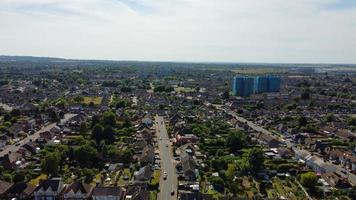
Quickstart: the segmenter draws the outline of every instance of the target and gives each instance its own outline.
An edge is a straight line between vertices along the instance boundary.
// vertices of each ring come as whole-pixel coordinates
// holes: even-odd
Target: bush
[[[313,172],[308,172],[301,175],[301,181],[302,185],[303,185],[309,189],[314,188],[316,186],[318,179],[317,175]]]

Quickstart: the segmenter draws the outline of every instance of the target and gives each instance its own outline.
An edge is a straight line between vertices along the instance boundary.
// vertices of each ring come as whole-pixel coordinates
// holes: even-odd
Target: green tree
[[[58,153],[59,152],[50,152],[52,153],[47,153],[47,154],[41,164],[42,170],[42,171],[48,175],[53,175],[53,176],[57,175],[58,169],[59,169],[60,157]]]
[[[49,109],[48,112],[49,117],[51,122],[58,122],[60,119],[57,112],[53,109]]]
[[[108,143],[114,143],[115,137],[115,131],[113,127],[108,125],[108,126],[105,127],[103,133],[104,140]]]
[[[12,182],[12,178],[11,174],[7,173],[4,173],[2,176],[2,180],[6,181],[7,182]]]
[[[209,178],[209,182],[214,185],[220,186],[224,186],[224,184],[225,184],[223,179],[221,177],[217,176],[210,176]]]
[[[100,123],[101,120],[99,115],[94,115],[92,118],[91,122],[91,126],[92,128],[96,125]]]
[[[335,120],[335,116],[331,113],[327,115],[326,116],[326,120],[327,122],[331,122]]]
[[[21,111],[18,109],[12,109],[11,113],[10,113],[12,117],[17,117],[21,115]]]
[[[86,122],[81,122],[79,129],[79,133],[82,135],[84,135],[88,132],[88,128]]]
[[[242,149],[247,140],[245,134],[240,131],[231,131],[228,137],[227,136],[226,145],[230,150],[230,152],[236,152],[241,149]]]
[[[356,116],[354,116],[350,117],[347,121],[348,125],[355,126],[356,126]]]
[[[97,143],[97,144],[101,143],[99,142],[104,139],[104,138],[103,134],[104,130],[103,126],[99,124],[96,124],[93,129],[92,133],[92,137]]]
[[[115,106],[117,109],[120,108],[125,108],[127,106],[127,102],[124,100],[120,100],[118,101],[117,101]]]
[[[115,113],[111,112],[105,112],[103,115],[103,125],[106,126],[110,126],[114,127],[116,124],[116,117]]]
[[[23,182],[25,180],[25,176],[24,172],[19,171],[21,172],[15,172],[14,176],[13,177],[12,181],[15,183]]]
[[[92,169],[86,168],[85,168],[81,170],[81,176],[84,182],[88,184],[91,183],[95,175],[95,173]]]
[[[249,149],[249,151],[247,153],[247,158],[251,172],[256,173],[263,167],[264,157],[264,153],[262,149],[254,147],[255,148]]]
[[[126,163],[130,163],[132,160],[134,154],[134,150],[132,149],[125,149],[122,153],[121,157],[122,161],[122,162]]]
[[[299,127],[303,127],[307,125],[308,123],[308,121],[306,117],[302,116],[301,115],[298,119],[298,123]]]
[[[80,103],[78,102],[83,102],[84,101],[84,97],[80,96],[76,96],[74,99],[74,101]]]
[[[85,144],[83,145],[82,145],[74,151],[74,157],[77,162],[82,166],[91,166],[95,160],[95,157],[96,159],[98,153],[96,149],[89,144]]]
[[[301,183],[306,187],[309,189],[314,188],[316,186],[318,179],[317,175],[313,172],[309,172],[301,174]]]
[[[112,159],[118,157],[120,154],[119,149],[114,145],[104,145],[102,149],[102,151],[105,157]]]

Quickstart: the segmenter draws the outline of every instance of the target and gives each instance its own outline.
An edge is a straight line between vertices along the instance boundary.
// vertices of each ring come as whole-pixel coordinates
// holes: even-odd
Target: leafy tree
[[[114,158],[118,156],[120,152],[119,152],[117,147],[113,145],[105,145],[103,148],[103,152],[104,156],[108,157],[109,158]]]
[[[258,172],[258,170],[262,168],[264,160],[264,153],[262,149],[260,148],[255,148],[257,147],[250,149],[249,150],[247,153],[247,159],[249,164],[250,170],[254,173]]]
[[[79,129],[79,133],[83,135],[84,135],[88,132],[88,128],[86,123],[85,122],[81,122]]]
[[[12,181],[12,177],[11,174],[7,173],[4,173],[2,176],[2,180],[6,181],[7,182],[11,182]]]
[[[51,122],[58,122],[60,119],[57,113],[54,109],[49,109],[48,112],[49,117]]]
[[[103,115],[103,122],[104,126],[108,126],[107,125],[114,127],[116,124],[116,117],[115,113],[111,112],[105,112]]]
[[[225,169],[223,170],[227,169],[227,161],[223,158],[217,158],[219,159],[215,159],[211,160],[211,164],[212,168],[214,168],[216,170],[221,170]]]
[[[230,152],[236,152],[241,149],[242,149],[244,145],[246,142],[246,138],[245,134],[240,131],[231,131],[228,137],[227,136],[226,145],[228,148],[229,146]]]
[[[132,160],[133,154],[134,156],[134,150],[132,149],[125,149],[122,153],[121,157],[122,161],[122,162],[126,163],[130,163]]]
[[[335,120],[335,116],[334,115],[330,113],[330,115],[329,113],[326,117],[326,121],[328,122],[331,122]]]
[[[109,143],[113,143],[115,138],[115,132],[114,128],[110,126],[106,126],[104,129],[103,134],[104,140]]]
[[[84,101],[84,97],[80,96],[76,96],[74,99],[75,102],[83,102]]]
[[[115,107],[118,109],[119,108],[125,108],[127,106],[127,102],[123,100],[121,100],[117,102],[116,103]]]
[[[14,176],[13,177],[12,181],[15,183],[23,182],[25,180],[25,176],[24,172],[15,172]]]
[[[217,176],[210,176],[209,178],[209,182],[214,185],[217,186],[224,186],[224,184],[225,184],[223,179],[221,177]]]
[[[348,125],[356,126],[356,116],[353,116],[351,117],[347,120]]]
[[[101,120],[99,115],[94,115],[92,118],[91,123],[91,127],[93,127],[98,124],[99,124]]]
[[[12,117],[17,117],[21,115],[21,111],[18,109],[12,109],[11,113],[10,113]]]
[[[102,125],[98,124],[96,124],[93,129],[92,134],[92,138],[99,144],[102,139],[104,139],[103,132],[104,134],[104,129]]]
[[[84,182],[88,184],[91,183],[95,175],[95,173],[92,169],[86,168],[85,168],[81,170],[81,177],[82,177]]]
[[[308,123],[308,121],[306,117],[302,116],[301,115],[298,119],[298,123],[299,127],[303,127],[307,125]]]
[[[47,154],[41,164],[41,165],[43,172],[47,174],[48,175],[53,175],[53,176],[57,175],[58,169],[59,169],[60,157],[58,153],[59,152],[50,152],[52,153],[47,153]]]
[[[96,149],[89,144],[83,144],[85,145],[81,145],[78,149],[74,150],[74,157],[77,162],[82,166],[91,166],[95,159],[98,153]]]
[[[301,174],[301,183],[306,187],[309,189],[314,188],[316,186],[318,179],[317,175],[313,172],[309,172]]]

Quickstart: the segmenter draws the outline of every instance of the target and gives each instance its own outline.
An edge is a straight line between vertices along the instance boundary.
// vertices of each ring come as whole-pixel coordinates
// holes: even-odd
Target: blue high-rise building
[[[267,92],[278,92],[280,91],[281,79],[280,77],[274,76],[268,76],[268,88]]]
[[[279,92],[280,88],[281,81],[280,77],[274,76],[258,76],[256,77],[255,78],[255,82],[254,89],[255,93],[272,92]]]
[[[254,78],[250,77],[236,76],[233,80],[233,95],[237,96],[246,97],[250,96],[254,91]]]
[[[254,85],[254,89],[255,93],[260,93],[267,92],[269,88],[269,78],[265,76],[256,76],[255,78]]]
[[[256,76],[255,78],[251,77],[243,76],[235,76],[233,80],[233,95],[236,96],[247,97],[254,93],[273,92],[280,92],[281,78],[277,76]]]

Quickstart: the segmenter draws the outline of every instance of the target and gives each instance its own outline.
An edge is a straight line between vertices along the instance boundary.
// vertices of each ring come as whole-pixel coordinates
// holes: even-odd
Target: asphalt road
[[[11,152],[15,152],[18,151],[21,146],[25,144],[31,140],[34,141],[38,138],[40,137],[40,133],[43,132],[49,131],[51,129],[56,125],[56,123],[52,123],[42,128],[38,131],[31,135],[29,135],[25,138],[24,139],[19,141],[19,145],[14,144],[5,146],[3,151],[0,152],[0,157],[1,157],[7,154],[11,151]],[[75,114],[65,114],[64,119],[61,119],[61,122],[65,122],[72,118],[73,117],[77,115]]]
[[[176,200],[177,198],[177,179],[175,167],[172,152],[172,144],[170,143],[165,124],[163,117],[157,116],[155,118],[156,131],[158,142],[158,147],[160,152],[161,164],[161,170],[160,187],[160,191],[158,195],[158,200]],[[164,172],[167,172],[167,178],[165,181],[164,178]],[[174,190],[174,195],[171,194],[172,190]]]

